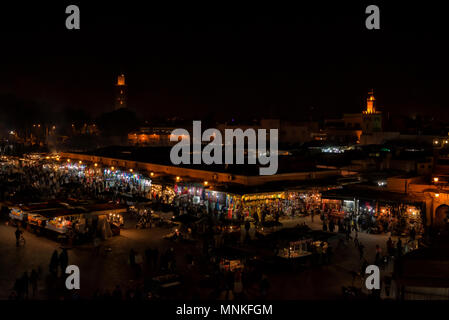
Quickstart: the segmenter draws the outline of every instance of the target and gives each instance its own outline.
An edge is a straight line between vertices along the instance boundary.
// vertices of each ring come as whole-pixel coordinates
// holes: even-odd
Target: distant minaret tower
[[[118,77],[116,85],[116,95],[114,109],[117,110],[122,108],[126,108],[127,106],[126,91],[125,76],[126,75],[122,74],[118,76]]]
[[[375,100],[376,100],[374,96],[374,91],[372,88],[368,93],[367,103],[367,107],[365,112],[363,113],[369,114],[373,114],[377,113],[375,107]]]
[[[368,97],[366,101],[366,110],[362,112],[362,131],[364,135],[370,134],[374,132],[381,132],[383,127],[382,122],[383,122],[382,117],[382,112],[376,110],[376,100],[374,96],[374,91],[370,90],[368,93]]]

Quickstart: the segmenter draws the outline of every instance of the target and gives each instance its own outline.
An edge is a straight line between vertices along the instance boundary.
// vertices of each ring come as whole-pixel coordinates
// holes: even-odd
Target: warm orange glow
[[[115,169],[113,165],[111,168],[112,171]]]
[[[122,74],[119,76],[118,77],[117,85],[120,86],[124,86],[125,84],[125,78],[124,74]]]
[[[67,159],[67,162],[71,162],[71,160],[69,159]]]
[[[434,177],[433,180],[436,184],[439,180],[439,178],[438,177]]]
[[[180,177],[178,175],[176,178],[176,181],[179,181],[180,179]]]
[[[204,185],[207,186],[208,185],[208,181],[204,181]]]
[[[376,113],[376,110],[374,105],[375,101],[375,98],[372,90],[368,93],[369,95],[369,96],[367,100],[367,104],[366,111],[365,111],[362,113],[368,114],[372,114]]]
[[[133,169],[129,169],[130,172],[133,172]]]
[[[439,193],[435,193],[435,197],[437,198],[441,195]]]
[[[98,165],[99,164],[95,163],[94,166],[97,167]]]
[[[153,177],[154,176],[154,172],[151,172],[150,175],[151,176]]]
[[[79,161],[79,164],[82,164],[82,161]]]

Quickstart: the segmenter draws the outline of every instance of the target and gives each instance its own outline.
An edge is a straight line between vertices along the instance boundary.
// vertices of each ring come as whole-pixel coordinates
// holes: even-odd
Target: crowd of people
[[[0,200],[26,201],[30,202],[42,200],[71,198],[80,199],[100,199],[115,200],[126,202],[127,196],[138,197],[144,197],[150,189],[146,180],[131,174],[125,173],[117,173],[116,171],[87,168],[83,165],[79,164],[47,162],[43,160],[24,160],[11,159],[0,163],[0,180],[7,182],[0,186]]]
[[[280,206],[279,203],[289,204],[287,200],[255,202],[253,207],[235,207],[231,215],[227,207],[215,208],[211,211],[201,204],[193,203],[192,197],[178,197],[172,199],[171,208],[175,217],[186,214],[197,217],[208,216],[207,223],[191,225],[181,232],[188,232],[203,243],[203,255],[195,258],[188,252],[185,257],[187,268],[180,273],[185,273],[196,268],[201,270],[200,274],[209,274],[214,284],[209,297],[216,299],[230,300],[247,296],[264,298],[269,291],[270,285],[267,275],[247,262],[239,269],[223,271],[220,267],[220,260],[216,253],[217,249],[234,245],[243,246],[249,243],[250,231],[253,225],[262,226],[269,220],[278,223],[282,216],[311,216],[312,222],[319,217],[323,231],[335,232],[344,234],[345,247],[352,238],[359,254],[361,266],[366,266],[369,260],[382,267],[386,257],[399,257],[409,251],[414,245],[420,231],[412,227],[406,234],[413,242],[402,242],[400,237],[395,244],[391,238],[386,244],[387,254],[383,254],[380,245],[376,246],[376,252],[370,257],[358,236],[359,232],[373,233],[379,229],[383,232],[392,232],[396,222],[383,217],[376,218],[368,214],[335,216],[319,208],[313,208],[300,201],[300,206]],[[147,196],[149,190],[132,174],[120,175],[111,170],[89,169],[67,163],[57,164],[46,163],[38,161],[16,161],[3,163],[0,169],[0,179],[8,182],[0,186],[2,200],[30,199],[30,194],[41,199],[73,198],[82,199],[107,197],[114,200],[126,201],[125,193],[138,197]],[[180,272],[178,265],[181,254],[170,248],[165,251],[155,247],[147,249],[140,253],[131,248],[128,259],[129,267],[135,286],[126,288],[118,284],[112,288],[95,290],[94,299],[136,300],[157,298],[161,294],[149,283],[156,274],[174,274]],[[65,248],[59,253],[55,250],[50,259],[49,274],[45,281],[47,297],[58,298],[63,290],[61,280],[68,263],[68,254]],[[34,269],[17,278],[10,299],[26,299],[39,295],[38,283],[42,278],[42,270]],[[326,251],[319,246],[314,253],[323,257],[323,264],[330,264],[331,248]],[[166,204],[168,197],[157,194],[152,197],[155,204]],[[230,232],[227,223],[232,220],[236,221],[238,232]],[[17,228],[16,238],[18,246],[22,231]],[[99,257],[100,246],[94,244],[94,250]],[[148,220],[143,221],[145,225],[152,225],[151,215]],[[240,232],[240,227],[244,228],[246,232]]]
[[[26,271],[22,274],[22,276],[16,279],[13,289],[9,296],[9,300],[20,300],[37,299],[45,297],[49,297],[58,298],[61,293],[65,291],[63,287],[64,278],[67,266],[69,265],[69,256],[66,248],[63,248],[59,254],[56,249],[51,256],[49,266],[49,274],[44,278],[44,273],[41,267],[33,268],[30,272]],[[42,285],[42,280],[46,280],[43,286]],[[44,288],[43,292],[39,289],[40,287]]]
[[[362,213],[358,215],[351,213],[341,216],[336,216],[324,211],[319,211],[314,215],[319,215],[322,222],[322,227],[323,231],[326,231],[342,233],[347,233],[351,231],[359,232],[363,232],[375,234],[387,234],[389,233],[401,236],[409,236],[414,239],[422,234],[424,230],[422,224],[416,223],[412,224],[408,224],[403,216],[400,218],[395,218],[391,216],[381,215],[377,217],[371,214]],[[312,220],[313,218],[313,212],[312,214]]]

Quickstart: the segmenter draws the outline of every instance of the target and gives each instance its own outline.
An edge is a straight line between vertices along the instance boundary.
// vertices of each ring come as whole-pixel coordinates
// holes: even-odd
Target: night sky
[[[113,109],[113,85],[118,74],[124,71],[127,77],[129,106],[146,119],[156,115],[200,118],[209,115],[220,117],[250,117],[267,116],[298,119],[311,110],[319,114],[332,114],[360,111],[368,89],[374,88],[379,104],[385,112],[413,114],[422,113],[440,117],[447,113],[448,63],[449,56],[446,18],[443,9],[436,6],[416,6],[406,3],[396,8],[379,4],[381,15],[381,30],[365,30],[365,3],[327,5],[321,2],[314,6],[295,5],[290,7],[273,3],[263,6],[259,4],[244,8],[238,3],[218,2],[214,4],[189,6],[173,3],[155,6],[150,2],[144,7],[140,1],[132,4],[125,5],[106,3],[96,6],[86,3],[73,2],[44,6],[35,3],[0,9],[1,56],[0,63],[0,95],[11,94],[20,99],[36,101],[58,111],[72,108],[85,110],[94,116]],[[69,4],[78,4],[81,12],[81,30],[65,30],[65,6]]]

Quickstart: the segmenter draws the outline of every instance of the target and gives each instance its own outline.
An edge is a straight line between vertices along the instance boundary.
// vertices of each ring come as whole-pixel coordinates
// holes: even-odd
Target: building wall
[[[382,130],[382,114],[380,113],[373,113],[369,114],[365,113],[362,116],[362,130],[364,133],[381,132]]]
[[[358,113],[354,114],[344,114],[343,116],[343,120],[346,128],[351,128],[357,130],[361,130],[362,126],[362,113]]]
[[[250,186],[263,184],[268,182],[283,181],[301,181],[319,179],[323,179],[331,177],[338,177],[344,174],[352,174],[338,170],[327,170],[312,172],[303,172],[279,174],[268,176],[252,176],[234,175],[229,173],[215,172],[203,170],[192,169],[175,166],[163,165],[118,159],[81,154],[69,153],[61,153],[60,156],[65,159],[78,160],[101,164],[108,167],[122,167],[127,169],[142,170],[159,174],[182,177],[220,183],[233,183]]]

